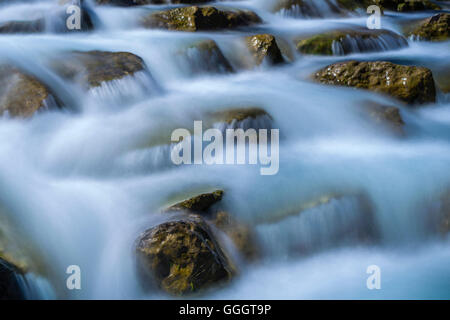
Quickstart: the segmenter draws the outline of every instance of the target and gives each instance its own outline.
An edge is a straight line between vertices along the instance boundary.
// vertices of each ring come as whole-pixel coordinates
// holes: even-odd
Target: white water
[[[158,213],[174,195],[218,188],[227,190],[223,201],[228,211],[254,225],[263,247],[263,260],[253,265],[241,265],[242,274],[228,287],[206,294],[205,298],[450,298],[450,243],[433,233],[427,223],[430,212],[420,208],[450,186],[450,98],[439,91],[437,104],[411,111],[393,100],[372,93],[318,85],[307,81],[308,74],[330,63],[348,59],[388,60],[430,67],[435,73],[450,65],[450,42],[432,44],[409,41],[409,46],[403,49],[335,57],[307,57],[292,52],[287,57],[292,63],[281,67],[244,70],[241,61],[246,54],[241,42],[243,35],[259,32],[268,32],[288,41],[295,36],[343,26],[355,28],[365,26],[365,18],[294,19],[268,12],[273,1],[227,1],[220,4],[253,9],[267,22],[246,32],[184,33],[139,29],[136,17],[158,7],[123,8],[95,7],[101,27],[93,34],[0,35],[0,58],[17,64],[46,82],[73,112],[46,112],[38,114],[30,120],[0,118],[0,200],[4,213],[16,228],[16,237],[30,243],[45,265],[43,274],[35,275],[36,297],[53,298],[163,298],[160,292],[142,293],[135,272],[132,245],[140,232],[163,220]],[[163,144],[175,128],[190,128],[205,112],[240,106],[256,106],[266,109],[274,119],[273,127],[281,129],[280,170],[276,176],[260,176],[257,166],[173,166]],[[129,51],[143,58],[152,77],[105,85],[98,91],[87,93],[81,88],[62,80],[47,68],[53,56],[74,50]],[[270,223],[280,215],[322,194],[364,192],[374,205],[374,223],[379,230],[379,240],[374,244],[362,244],[350,236],[337,246],[328,243],[326,230],[340,234],[339,228],[360,227],[359,219],[351,203],[337,201],[319,209],[317,221],[310,211],[302,218]],[[198,39],[215,39],[236,70],[233,74],[195,74],[178,55],[179,48]],[[358,107],[365,100],[387,103],[400,108],[405,122],[406,138],[399,138],[361,116]],[[37,12],[54,6],[53,1],[35,1],[31,4],[13,4],[0,6],[0,21],[18,18],[34,19]],[[65,287],[66,267],[75,264],[82,269],[82,291],[68,291]],[[380,265],[382,272],[382,291],[369,291],[366,287],[366,267],[372,264]],[[383,28],[400,32],[399,22],[411,16],[394,14],[383,19]],[[295,250],[303,245],[314,252],[302,256]]]

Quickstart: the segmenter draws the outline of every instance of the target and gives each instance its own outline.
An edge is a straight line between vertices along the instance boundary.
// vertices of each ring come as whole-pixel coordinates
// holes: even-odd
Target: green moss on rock
[[[150,15],[143,18],[141,22],[144,27],[151,28],[161,28],[180,31],[202,31],[226,29],[248,26],[254,24],[261,23],[261,19],[253,12],[244,10],[220,10],[214,7],[206,6],[207,7],[190,6],[185,7],[170,9],[150,14]]]
[[[223,252],[206,222],[198,216],[190,215],[174,221],[164,223],[148,230],[138,239],[136,250],[138,260],[139,272],[145,282],[155,281],[158,286],[169,294],[180,296],[190,294],[231,280],[234,274],[232,264]]]
[[[246,43],[257,65],[259,65],[266,61],[270,64],[279,64],[284,62],[284,60],[275,38],[273,35],[267,34],[259,34],[247,37],[246,38]]]
[[[80,80],[86,86],[91,88],[100,86],[104,82],[121,79],[127,76],[131,76],[140,71],[145,70],[145,64],[141,58],[131,53],[125,52],[115,52],[93,51],[87,52],[72,52],[65,55],[63,59],[56,60],[52,64],[53,69],[64,78],[71,80]]]
[[[15,68],[7,66],[0,66],[0,114],[7,114],[14,117],[30,117],[37,111],[45,108],[47,103],[52,96],[48,88],[36,78]]]
[[[420,39],[434,41],[444,41],[448,39],[450,30],[449,24],[450,20],[450,14],[446,13],[440,13],[424,20],[420,24],[411,34],[416,37]]]
[[[389,62],[380,61],[374,62],[367,62],[349,61],[330,65],[320,70],[313,75],[314,80],[324,84],[344,86],[366,89],[377,92],[384,93],[410,104],[419,104],[435,102],[436,92],[433,77],[431,72],[428,68],[421,67],[397,65]]]
[[[377,40],[381,41],[381,37],[389,37],[396,41],[397,47],[405,47],[408,45],[406,39],[388,30],[367,30],[361,29],[359,30],[338,30],[327,32],[307,38],[296,40],[296,47],[298,51],[304,54],[325,55],[333,55],[333,45],[335,42],[339,43],[342,50],[341,54],[347,54],[352,53],[354,41],[359,41],[360,45],[358,47],[361,52],[368,52],[377,50],[372,46],[364,45],[364,42],[368,40]],[[353,40],[349,43],[349,39]]]
[[[210,207],[221,200],[223,195],[223,190],[215,190],[214,192],[201,194],[186,200],[178,203],[168,208],[168,210],[174,211],[181,210],[187,210],[193,212],[203,212],[207,211]]]

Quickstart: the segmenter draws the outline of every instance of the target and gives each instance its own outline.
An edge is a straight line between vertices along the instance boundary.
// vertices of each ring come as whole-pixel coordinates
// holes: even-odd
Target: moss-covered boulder
[[[134,54],[126,52],[111,52],[99,51],[77,52],[79,51],[65,54],[62,59],[57,59],[52,62],[52,66],[53,70],[65,79],[81,82],[82,85],[88,88],[92,88],[100,86],[104,82],[121,79],[128,76],[131,76],[140,71],[144,71],[146,68],[142,59]]]
[[[223,252],[206,222],[200,216],[190,215],[179,218],[175,221],[167,222],[159,225],[144,232],[137,241],[136,251],[138,259],[139,272],[145,283],[155,282],[161,289],[170,294],[178,296],[185,295],[215,286],[231,280],[234,273],[232,265]]]
[[[208,6],[204,7],[193,6],[170,9],[153,13],[145,17],[141,20],[141,24],[145,27],[150,28],[160,28],[181,31],[203,31],[229,29],[253,25],[261,22],[261,20],[254,12],[243,10],[223,10]]]
[[[347,61],[330,65],[316,72],[312,76],[315,81],[325,84],[352,87],[365,89],[386,94],[410,104],[419,104],[435,102],[436,97],[436,93],[433,76],[429,69],[422,67],[397,65],[389,62],[380,61],[372,62]]]
[[[367,52],[382,51],[390,49],[396,49],[409,46],[406,39],[399,35],[391,31],[379,29],[381,30],[358,29],[360,30],[336,30],[306,38],[298,39],[295,40],[297,50],[304,54],[327,55],[342,55],[360,52]]]
[[[421,40],[440,41],[444,41],[449,38],[450,26],[449,27],[450,19],[450,13],[440,13],[424,20],[420,24],[416,29],[411,32],[411,35]]]
[[[277,44],[276,40],[274,36],[269,34],[259,34],[255,35],[246,37],[246,43],[255,61],[256,65],[260,65],[264,62],[271,64],[279,64],[284,62],[282,54]]]
[[[187,59],[190,70],[194,73],[223,73],[234,72],[233,68],[230,63],[224,55],[214,40],[202,40],[187,47],[181,50],[179,54]]]
[[[0,114],[15,117],[31,117],[36,111],[56,107],[56,100],[46,85],[41,82],[35,77],[13,67],[2,65],[4,66],[0,66]]]
[[[16,267],[0,257],[0,300],[21,300],[25,299],[25,295],[23,291],[23,275],[21,271]]]

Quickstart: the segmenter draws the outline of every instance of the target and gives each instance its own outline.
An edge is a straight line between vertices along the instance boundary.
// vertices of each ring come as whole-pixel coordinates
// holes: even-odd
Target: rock
[[[338,4],[343,7],[349,10],[362,9],[364,10],[371,5],[376,5],[385,10],[404,12],[410,11],[433,10],[439,10],[441,7],[428,0],[337,0]]]
[[[449,32],[450,28],[449,26],[450,18],[450,14],[446,13],[439,13],[421,22],[419,26],[413,31],[412,31],[411,35],[421,40],[440,41],[446,41],[449,37]]]
[[[7,22],[0,24],[0,33],[40,33],[45,31],[45,19],[35,19],[37,20],[25,21],[13,21]]]
[[[31,117],[36,111],[56,107],[57,105],[55,98],[46,86],[33,76],[27,74],[13,67],[7,66],[0,66],[0,114],[4,115],[5,113],[13,117]]]
[[[398,35],[391,31],[385,30],[368,30],[361,29],[359,30],[340,30],[328,32],[310,37],[305,39],[296,39],[296,46],[298,51],[304,54],[331,55],[343,55],[358,52],[365,52],[382,51],[390,49],[396,49],[409,46],[407,42],[402,36]]]
[[[222,111],[218,111],[210,114],[213,120],[217,122],[224,122],[230,124],[235,121],[239,122],[243,121],[247,119],[256,119],[260,117],[267,117],[271,119],[271,117],[265,110],[258,107],[250,107],[248,108],[237,108],[229,109]]]
[[[391,106],[386,106],[378,104],[379,103],[370,102],[364,104],[364,109],[367,115],[377,124],[383,125],[388,127],[392,132],[400,135],[404,134],[403,128],[405,124],[401,115],[399,108]]]
[[[274,8],[274,12],[280,12],[285,15],[290,16],[294,16],[313,17],[317,18],[324,17],[330,11],[333,13],[338,14],[342,13],[339,7],[334,4],[333,1],[325,0],[327,3],[320,3],[316,6],[315,1],[295,0],[278,0]],[[323,5],[327,5],[329,10],[323,10]]]
[[[225,233],[233,242],[236,248],[244,258],[248,261],[253,261],[257,259],[260,255],[260,251],[259,247],[257,243],[255,234],[247,224],[238,221],[227,212],[223,211],[218,211],[215,215],[213,219],[211,220],[212,224]]]
[[[313,79],[318,82],[325,84],[360,88],[387,94],[409,104],[419,104],[435,102],[436,92],[433,77],[431,72],[428,68],[421,67],[397,65],[389,62],[380,61],[374,62],[367,62],[349,61],[330,65],[320,70],[313,75]]]
[[[155,281],[160,288],[170,294],[178,296],[190,294],[231,280],[234,272],[230,262],[221,249],[214,237],[209,227],[203,219],[198,216],[190,215],[174,221],[164,223],[148,230],[138,239],[136,249],[139,271],[145,282]]]
[[[254,233],[247,224],[237,220],[228,213],[213,206],[223,199],[223,190],[216,190],[210,193],[201,194],[179,203],[168,208],[166,211],[184,211],[190,214],[197,214],[226,234],[233,242],[236,248],[245,259],[252,261],[256,259],[259,255],[259,248]]]
[[[112,52],[98,51],[80,52],[76,51],[65,54],[62,59],[53,60],[52,67],[56,73],[66,79],[74,81],[80,81],[85,87],[90,88],[98,87],[104,82],[121,79],[128,76],[131,76],[140,71],[144,71],[146,68],[142,59],[134,54],[126,52]]]
[[[169,211],[187,210],[194,213],[201,212],[205,212],[213,205],[221,200],[223,195],[223,190],[216,190],[210,193],[201,194],[176,204],[168,208]]]
[[[246,43],[257,65],[259,65],[266,61],[270,64],[279,64],[284,62],[284,60],[275,38],[273,35],[267,34],[259,34],[247,37],[246,38]]]
[[[254,13],[250,11],[238,10],[223,10],[208,6],[204,7],[193,6],[170,9],[150,14],[150,15],[143,18],[141,22],[144,27],[151,28],[161,28],[180,31],[204,31],[226,29],[248,26],[261,22],[261,19]]]
[[[233,68],[220,49],[215,41],[211,40],[204,40],[190,46],[184,50],[180,52],[184,57],[187,57],[189,67],[193,73],[212,72],[218,73],[222,73],[233,72]]]
[[[129,6],[133,6],[153,4],[192,4],[207,3],[212,1],[210,0],[95,0],[97,4],[102,5],[106,5]]]
[[[21,279],[23,275],[20,270],[13,265],[4,260],[0,257],[0,300],[21,300],[25,299],[23,288],[21,284],[24,281]]]

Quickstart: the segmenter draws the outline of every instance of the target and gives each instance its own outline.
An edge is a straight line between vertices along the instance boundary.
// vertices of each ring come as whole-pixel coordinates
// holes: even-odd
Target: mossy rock
[[[60,59],[55,60],[52,64],[52,68],[62,77],[69,80],[79,80],[85,87],[92,88],[101,86],[103,82],[115,80],[134,75],[137,72],[145,70],[145,64],[141,58],[131,53],[125,52],[112,52],[98,51],[78,52],[69,52]]]
[[[369,62],[347,61],[330,65],[316,72],[312,76],[315,81],[325,84],[352,87],[365,89],[386,94],[405,102],[410,105],[415,104],[421,104],[435,102],[436,96],[436,91],[433,76],[431,71],[424,67],[409,66],[397,65],[390,62],[381,61]]]
[[[50,107],[53,107],[52,102],[56,101],[54,96],[50,92],[46,85],[41,82],[36,78],[13,67],[2,65],[4,66],[0,66],[0,114],[4,115],[7,114],[13,117],[29,117],[39,110],[43,110]]]
[[[269,34],[259,34],[255,35],[246,37],[246,43],[255,61],[256,65],[259,65],[266,61],[270,64],[279,64],[284,62],[282,54],[277,44],[276,40],[274,36]]]
[[[228,282],[233,278],[234,271],[231,263],[223,252],[206,222],[200,216],[189,215],[174,221],[164,223],[148,230],[138,239],[136,249],[138,260],[139,273],[142,277],[144,282],[155,282],[163,290],[171,295],[180,296],[186,295]]]
[[[144,27],[151,28],[160,28],[181,31],[203,31],[216,30],[231,29],[239,27],[249,26],[254,24],[261,23],[261,19],[253,12],[245,10],[221,10],[214,7],[207,6],[203,7],[193,6],[176,8],[153,13],[143,18],[141,22]]]
[[[308,38],[296,40],[296,47],[298,51],[304,54],[324,55],[343,54],[347,54],[354,53],[355,42],[357,43],[359,52],[367,52],[380,51],[385,48],[380,44],[384,42],[382,38],[390,38],[392,43],[397,44],[391,49],[395,49],[409,46],[405,38],[391,31],[385,30],[369,30],[361,29],[359,30],[337,30],[313,36]],[[333,46],[339,44],[339,52],[333,52]],[[379,41],[380,45],[375,47],[374,41]]]
[[[240,122],[247,119],[255,119],[259,117],[267,117],[272,118],[264,109],[257,107],[251,107],[247,108],[234,108],[221,111],[214,112],[209,114],[213,121],[220,122],[224,122],[230,124],[235,121]]]
[[[421,40],[440,41],[446,41],[449,37],[449,33],[450,29],[449,25],[450,19],[450,14],[446,13],[440,13],[424,20],[420,24],[415,30],[411,32],[411,35]]]
[[[206,212],[209,208],[222,199],[223,195],[223,190],[215,190],[215,191],[198,195],[184,201],[178,203],[168,208],[167,210],[170,211],[187,210],[191,212]]]
[[[196,73],[208,72],[219,73],[223,73],[234,72],[233,68],[230,63],[224,55],[214,40],[202,40],[180,51],[180,55],[181,54],[187,57],[191,70]],[[194,56],[196,52],[197,56]],[[192,54],[194,51],[194,55]]]
[[[0,258],[0,300],[21,300],[25,299],[25,295],[23,291],[23,275],[21,271],[16,267],[8,262]]]

